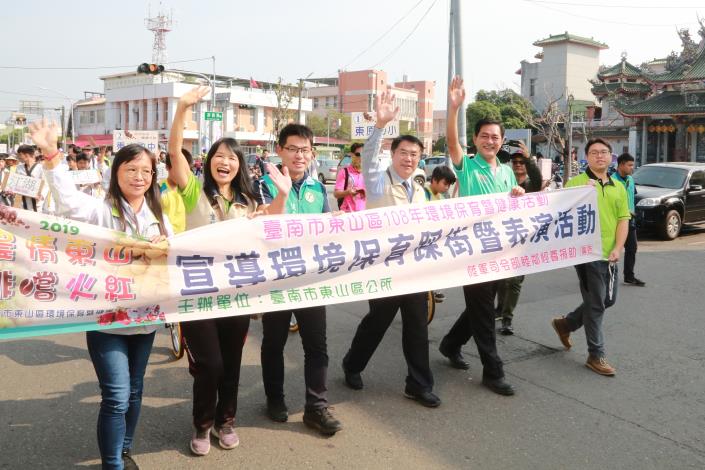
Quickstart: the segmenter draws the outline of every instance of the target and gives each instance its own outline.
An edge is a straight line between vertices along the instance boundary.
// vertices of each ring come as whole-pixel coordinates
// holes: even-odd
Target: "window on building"
[[[530,97],[534,97],[535,95],[535,90],[536,80],[535,78],[531,78],[529,82],[529,95]]]
[[[168,105],[164,105],[163,108],[163,122],[168,124]]]
[[[313,109],[318,109],[319,105],[319,98],[313,98]]]
[[[335,96],[333,98],[333,107],[337,108],[338,106],[338,98],[339,97]]]
[[[155,102],[154,109],[155,113],[154,117],[155,123],[158,123],[159,121],[159,107],[160,103],[158,100]]]
[[[105,121],[105,110],[97,110],[96,115],[96,122],[99,123],[104,123]]]
[[[191,120],[195,122],[197,122],[200,120],[198,119],[200,108],[200,104],[195,104],[197,105],[192,106]]]
[[[247,114],[247,122],[250,126],[254,127],[255,125],[255,109],[249,109],[245,110]]]

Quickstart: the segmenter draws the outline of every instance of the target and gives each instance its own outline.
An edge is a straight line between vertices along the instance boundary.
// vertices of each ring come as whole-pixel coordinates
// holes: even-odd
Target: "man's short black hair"
[[[19,146],[16,153],[19,154],[28,154],[32,156],[34,156],[35,152],[35,150],[33,146],[24,144]]]
[[[456,177],[453,171],[448,166],[442,165],[434,168],[431,177],[431,181],[438,181],[445,180],[450,186],[456,182]]]
[[[279,146],[282,147],[286,145],[287,139],[291,136],[295,136],[303,138],[309,140],[311,146],[313,147],[313,143],[314,137],[313,133],[310,128],[306,126],[301,124],[292,123],[287,125],[280,131],[278,141]]]
[[[185,157],[189,166],[189,168],[192,167],[193,163],[193,158],[191,152],[184,148],[180,150]],[[168,170],[171,168],[171,161],[169,153],[167,151],[165,158],[165,164]]]
[[[351,150],[350,148],[351,153],[355,153],[357,150],[358,149],[363,147],[364,145],[364,144],[356,142],[351,145]]]
[[[78,154],[77,153],[75,160],[76,162],[83,161],[90,161],[91,159],[90,155],[86,153],[82,152]]]
[[[65,158],[66,162],[76,162],[76,156],[72,155],[67,155]]]
[[[631,154],[627,153],[622,153],[617,159],[617,164],[620,165],[623,163],[629,162],[633,162],[636,160],[635,159]]]
[[[391,148],[391,152],[394,152],[397,148],[402,142],[408,142],[419,146],[422,152],[424,148],[422,141],[415,136],[406,134],[408,135],[401,135],[397,137],[392,141]]]
[[[483,126],[490,125],[495,125],[499,126],[500,130],[500,135],[504,138],[505,130],[502,122],[498,120],[486,118],[483,118],[476,122],[474,129],[474,136],[478,136],[480,131]]]
[[[585,149],[586,156],[587,155],[591,146],[597,144],[602,144],[606,146],[609,150],[610,152],[612,151],[612,147],[611,146],[608,142],[603,139],[599,138],[592,138],[594,139],[590,139],[586,144]]]

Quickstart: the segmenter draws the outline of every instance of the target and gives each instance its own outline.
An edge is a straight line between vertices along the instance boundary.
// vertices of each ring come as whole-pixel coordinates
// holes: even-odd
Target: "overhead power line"
[[[400,43],[397,47],[393,49],[390,53],[381,60],[375,64],[371,68],[373,69],[379,65],[383,63],[397,52],[406,42],[410,38],[420,25],[437,2],[437,0],[434,0],[427,10],[426,10],[422,16],[409,33]]]
[[[380,36],[376,39],[366,48],[346,64],[343,67],[343,71],[356,60],[367,52],[376,45],[393,30],[399,24],[409,16],[424,0],[419,0],[416,4],[411,7],[406,13],[389,28]]]
[[[132,64],[128,65],[120,65],[98,66],[59,66],[55,67],[43,66],[8,66],[0,65],[0,69],[34,70],[89,70],[110,69],[133,68],[138,64]],[[193,59],[176,61],[169,61],[168,64],[172,64],[212,60],[211,56],[206,58]]]
[[[605,8],[617,8],[640,9],[670,9],[668,10],[677,9],[695,9],[700,8],[703,6],[682,6],[660,5],[653,6],[645,5],[631,5],[609,4],[582,3],[563,1],[537,0],[529,0],[533,3],[537,3],[557,5],[574,6]]]
[[[542,4],[539,0],[524,0],[524,1],[549,10],[575,17],[589,20],[601,23],[640,27],[665,27],[672,28],[677,25],[677,23],[663,24],[650,24],[627,22],[610,20],[603,17],[593,17],[574,13]],[[691,22],[681,23],[682,24],[696,24]]]

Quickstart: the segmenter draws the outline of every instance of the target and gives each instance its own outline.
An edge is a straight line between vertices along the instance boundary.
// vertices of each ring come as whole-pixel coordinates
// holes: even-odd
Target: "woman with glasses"
[[[158,244],[172,234],[171,226],[162,214],[159,188],[155,178],[156,158],[150,151],[138,144],[127,145],[117,152],[112,166],[109,190],[104,201],[78,191],[66,165],[59,164],[63,157],[57,147],[57,124],[48,125],[43,121],[30,125],[30,131],[33,139],[44,155],[44,175],[57,206],[58,215],[124,232]],[[97,434],[103,469],[138,468],[131,456],[131,447],[141,408],[144,375],[154,340],[156,326],[140,326],[86,332],[87,346],[101,388],[101,402],[97,425]],[[142,318],[159,308],[155,306],[127,310],[130,318]]]
[[[210,434],[217,438],[221,449],[234,449],[239,443],[239,438],[234,429],[242,351],[249,326],[250,317],[245,314],[225,317],[185,322],[181,326],[188,352],[189,370],[194,379],[193,392],[193,423],[195,430],[190,442],[190,448],[193,454],[200,456],[208,454],[210,447]],[[231,138],[222,138],[212,145],[203,164],[203,183],[190,171],[188,163],[182,152],[183,130],[186,116],[190,115],[192,107],[208,94],[211,88],[197,87],[184,94],[179,100],[172,125],[169,143],[169,152],[171,163],[169,178],[174,181],[183,200],[186,211],[186,230],[226,220],[247,216],[255,213],[257,205],[244,155],[235,140]],[[270,176],[280,190],[281,198],[286,200],[291,186],[289,178],[282,175],[273,164],[266,163]]]

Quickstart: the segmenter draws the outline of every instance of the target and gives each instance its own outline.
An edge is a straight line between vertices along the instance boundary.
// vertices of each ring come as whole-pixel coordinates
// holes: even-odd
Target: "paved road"
[[[702,293],[705,258],[705,229],[697,227],[675,242],[643,241],[636,271],[648,284],[647,289],[621,285],[618,304],[605,317],[608,358],[618,371],[616,378],[599,377],[584,367],[585,337],[578,332],[573,350],[563,352],[549,324],[550,318],[575,306],[579,300],[574,270],[565,269],[527,277],[515,322],[517,335],[498,339],[508,378],[519,389],[516,397],[498,397],[480,386],[481,367],[472,344],[464,348],[472,364],[470,372],[451,370],[437,351],[438,342],[462,308],[461,289],[450,289],[430,328],[432,366],[442,407],[430,411],[402,397],[405,368],[400,345],[401,323],[397,318],[363,376],[367,387],[361,392],[345,388],[340,363],[357,324],[366,311],[364,302],[329,307],[329,398],[346,429],[332,438],[322,438],[302,425],[303,398],[302,353],[297,335],[292,334],[286,350],[287,400],[292,414],[288,424],[270,423],[263,415],[264,403],[259,362],[261,322],[253,322],[243,361],[238,422],[241,446],[225,452],[215,446],[208,457],[196,458],[189,456],[191,380],[184,360],[170,361],[166,334],[158,335],[146,378],[144,405],[134,453],[142,469],[256,468],[260,469],[387,468],[662,469],[705,468],[705,349]],[[81,334],[75,334],[0,343],[0,443],[0,468],[99,468],[94,426],[100,394]]]

